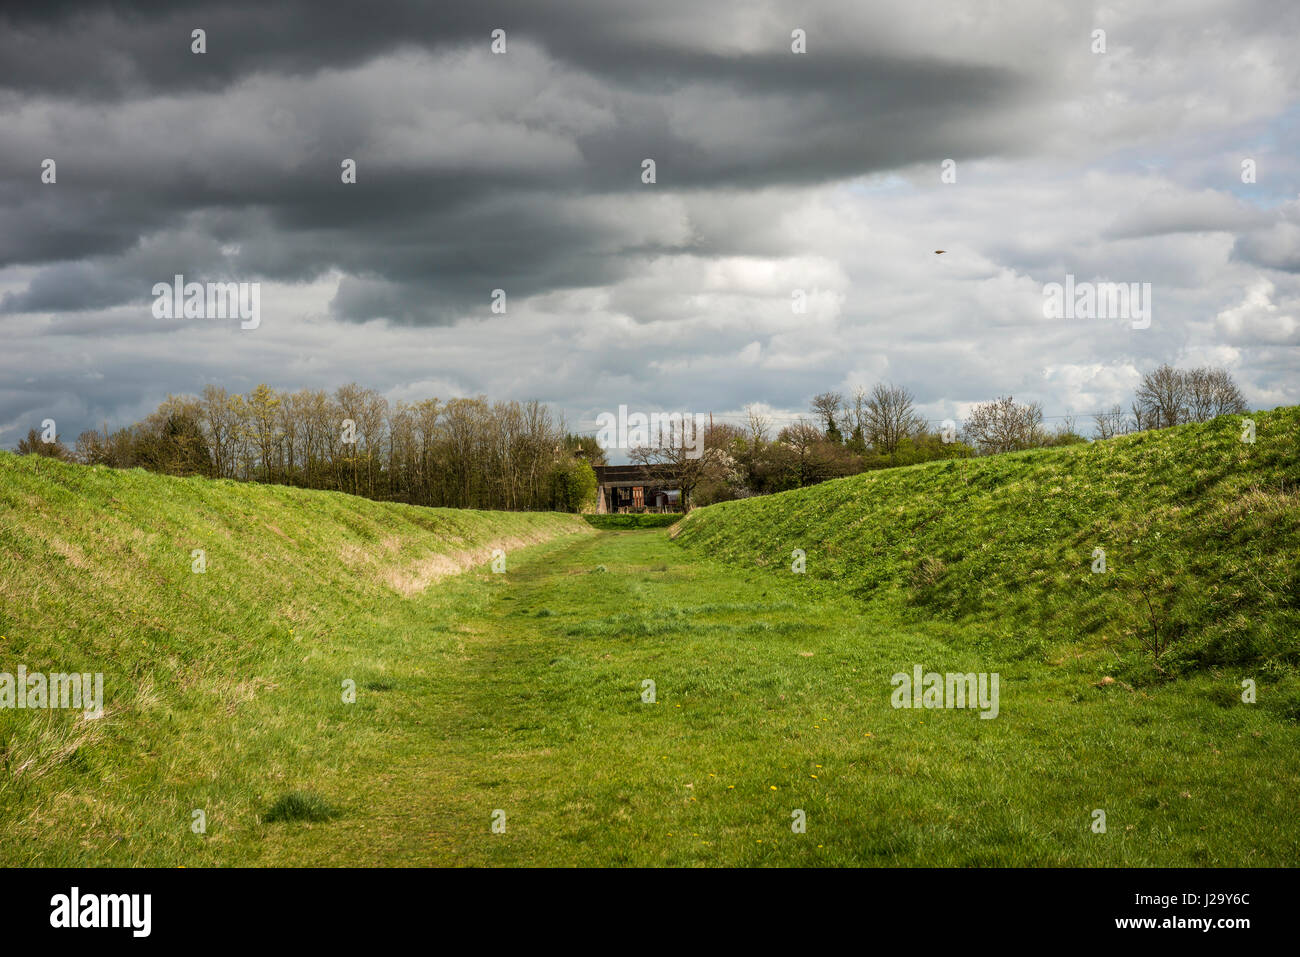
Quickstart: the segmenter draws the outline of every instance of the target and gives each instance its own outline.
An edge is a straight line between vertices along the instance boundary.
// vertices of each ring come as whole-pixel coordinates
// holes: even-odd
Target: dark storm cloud
[[[816,57],[791,55],[788,24],[773,23],[767,52],[729,53],[725,21],[684,24],[676,43],[629,28],[629,10],[604,3],[551,8],[483,3],[433,12],[427,4],[391,4],[372,16],[351,3],[299,4],[55,4],[9,16],[0,35],[0,86],[26,98],[8,145],[0,145],[0,200],[9,228],[0,239],[0,265],[53,264],[25,292],[0,301],[4,310],[103,308],[140,299],[140,289],[175,273],[308,280],[334,268],[348,276],[335,307],[340,317],[441,323],[475,311],[492,287],[523,297],[559,287],[603,284],[625,273],[624,253],[663,247],[616,222],[593,223],[580,208],[584,197],[642,192],[641,160],[656,159],[659,191],[825,181],[914,163],[1017,149],[996,114],[1024,105],[1033,83],[1009,68],[835,46],[833,21],[813,35],[824,48]],[[145,261],[131,251],[162,231],[209,229],[223,211],[224,243],[241,245],[243,254],[217,256],[194,241]],[[527,95],[550,79],[558,95],[582,99],[573,109],[605,110],[605,122],[581,129],[560,105],[528,111]],[[462,69],[455,100],[423,111],[442,91],[418,78],[452,55],[474,61]],[[732,236],[681,237],[670,248],[727,252]],[[508,25],[512,52],[498,58],[486,52],[490,30]],[[59,184],[41,188],[34,173],[46,155],[59,160]],[[359,161],[358,185],[341,188],[338,164],[345,156]],[[514,100],[491,90],[513,70],[524,70]],[[197,25],[208,31],[208,54],[189,52],[189,30]],[[533,158],[538,138],[554,148],[553,161]],[[395,130],[405,128],[415,145],[394,146]],[[419,156],[419,138],[426,137],[434,155]],[[366,69],[384,57],[396,58],[389,68]],[[474,128],[487,119],[498,125],[484,134]]]
[[[139,418],[169,392],[195,391],[205,383],[333,388],[354,378],[403,398],[466,393],[550,401],[574,415],[633,404],[733,412],[749,401],[798,412],[814,393],[887,379],[911,386],[933,416],[1011,389],[1056,413],[1127,400],[1141,370],[1163,361],[1228,363],[1259,402],[1293,399],[1300,265],[1294,37],[1300,6],[1263,1],[1206,0],[1194,9],[1017,1],[980,3],[583,0],[551,3],[164,2],[50,3],[0,12],[0,375],[0,442],[55,413],[62,432]],[[1067,273],[1154,282],[1157,319],[1145,334],[1117,325],[1042,323],[1041,288]],[[151,287],[180,273],[188,280],[263,280],[266,321],[258,328],[153,320]],[[807,288],[814,304],[806,317],[791,314],[791,289]],[[1240,182],[1242,157],[1259,159],[1259,184]],[[1090,53],[1091,30],[1109,30],[1110,53]],[[939,162],[958,160],[958,183],[940,185]],[[509,53],[492,56],[489,33],[507,29]],[[790,53],[792,28],[807,29],[808,54]],[[58,159],[58,184],[39,182],[44,158]],[[358,183],[339,182],[341,159],[358,161]],[[190,30],[206,29],[208,53],[190,53]],[[657,185],[640,183],[643,158],[657,161]],[[489,310],[495,288],[508,294],[506,316]]]
[[[770,22],[772,53],[746,56],[726,53],[732,24],[692,2],[657,2],[652,13],[642,4],[609,0],[544,4],[491,1],[433,5],[423,0],[391,0],[367,8],[350,0],[298,0],[294,2],[113,2],[55,2],[34,4],[0,14],[0,89],[111,99],[150,92],[218,89],[258,72],[305,74],[324,68],[347,68],[394,49],[410,46],[434,51],[485,42],[493,29],[504,28],[509,37],[540,43],[554,58],[616,82],[667,88],[689,78],[734,83],[749,89],[818,92],[843,87],[878,104],[920,108],[953,95],[949,82],[961,81],[959,96],[975,98],[997,94],[1010,76],[1006,71],[966,68],[954,64],[914,62],[862,61],[862,45],[872,39],[864,34],[846,51],[833,53],[845,23],[832,6],[810,5]],[[695,15],[678,44],[665,41],[662,31],[638,30],[649,15],[663,23],[685,12]],[[796,62],[786,55],[792,26],[810,30],[821,57]],[[195,70],[189,46],[194,28],[204,28],[210,41],[202,70]],[[715,43],[694,44],[712,33]]]

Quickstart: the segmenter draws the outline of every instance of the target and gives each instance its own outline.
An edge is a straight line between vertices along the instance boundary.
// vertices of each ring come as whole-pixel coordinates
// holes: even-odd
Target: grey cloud
[[[1270,305],[1291,316],[1300,249],[1295,231],[1297,82],[1294,61],[1279,54],[1300,8],[1267,2],[1208,2],[1191,11],[1026,2],[1002,6],[822,3],[804,5],[573,3],[385,4],[381,16],[349,3],[51,3],[0,16],[0,332],[7,338],[0,424],[26,421],[46,407],[85,426],[133,419],[168,393],[219,384],[333,387],[354,378],[401,395],[423,384],[554,402],[574,416],[623,402],[732,411],[751,401],[800,410],[810,395],[878,374],[909,386],[935,410],[1013,390],[1055,412],[1120,397],[1137,369],[1186,356],[1225,355],[1251,396],[1297,398],[1291,332],[1270,326]],[[1116,324],[1047,325],[1039,314],[1041,285],[1066,273],[1155,283],[1158,316],[1145,336]],[[150,287],[178,272],[190,279],[263,280],[267,321],[254,333],[151,320]],[[798,285],[819,292],[816,315],[792,316],[789,292]],[[1113,50],[1103,58],[1087,51],[1094,17],[1104,15]],[[1260,157],[1259,189],[1241,189],[1237,154]],[[1248,299],[1264,272],[1279,284],[1268,305]],[[787,53],[794,25],[809,30],[809,54]],[[510,53],[487,53],[489,31],[508,29]],[[189,29],[208,30],[209,54],[189,53]],[[58,184],[38,182],[43,157],[59,159]],[[358,184],[339,183],[341,158],[359,161]],[[957,159],[958,183],[939,184],[938,163]],[[639,182],[642,158],[658,161],[657,185]],[[492,289],[507,290],[508,314],[490,314]]]

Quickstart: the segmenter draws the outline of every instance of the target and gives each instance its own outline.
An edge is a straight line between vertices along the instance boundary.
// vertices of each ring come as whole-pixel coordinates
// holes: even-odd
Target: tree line
[[[374,390],[352,383],[329,393],[322,390],[279,391],[263,383],[243,395],[209,384],[199,396],[170,396],[145,420],[118,430],[83,431],[70,451],[57,440],[45,443],[34,429],[17,450],[57,456],[86,464],[271,483],[343,492],[419,505],[514,510],[579,510],[594,497],[595,477],[589,463],[595,444],[567,433],[563,422],[542,402],[488,402],[485,397],[391,402]]]
[[[963,421],[942,424],[936,429],[916,411],[914,395],[904,387],[882,382],[869,389],[859,388],[847,397],[841,392],[826,392],[813,397],[809,416],[775,431],[771,418],[750,407],[745,426],[714,425],[705,437],[705,456],[692,460],[665,442],[632,452],[633,461],[656,466],[675,477],[690,505],[779,492],[863,472],[939,459],[957,458],[1087,442],[1074,417],[1066,417],[1054,428],[1047,428],[1040,403],[1019,403],[1010,395],[974,406]],[[1104,439],[1132,432],[1209,420],[1219,415],[1246,412],[1246,400],[1228,372],[1218,367],[1181,370],[1165,365],[1145,375],[1127,412],[1119,405],[1093,415],[1093,438]]]
[[[485,397],[391,402],[374,390],[351,383],[329,393],[322,390],[278,391],[263,383],[243,395],[210,385],[198,396],[170,396],[145,420],[121,429],[82,432],[72,450],[33,431],[17,444],[19,453],[50,455],[84,463],[332,490],[419,505],[493,509],[582,511],[594,502],[596,481],[592,466],[606,463],[606,454],[593,439],[568,432],[562,419],[539,401],[488,402]],[[813,397],[808,417],[776,430],[770,417],[750,407],[745,425],[715,424],[704,435],[704,455],[693,457],[682,434],[678,446],[663,438],[628,453],[633,463],[655,468],[660,479],[681,489],[683,507],[783,491],[875,469],[1088,441],[1068,416],[1054,430],[1046,427],[1041,406],[1005,396],[974,406],[963,422],[942,423],[937,430],[916,411],[914,394],[902,386],[881,383],[848,396],[831,391]],[[1164,365],[1145,375],[1127,412],[1119,405],[1093,415],[1093,438],[1203,421],[1247,410],[1244,397],[1226,369],[1203,367],[1184,371]]]

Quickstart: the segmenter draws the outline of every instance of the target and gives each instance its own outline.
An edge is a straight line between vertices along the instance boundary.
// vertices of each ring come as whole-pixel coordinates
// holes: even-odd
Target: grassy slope
[[[453,632],[414,645],[366,720],[390,726],[390,749],[347,775],[318,776],[321,791],[346,805],[345,817],[325,823],[250,828],[232,858],[267,863],[566,865],[1293,865],[1300,854],[1300,824],[1292,810],[1300,778],[1300,729],[1259,708],[1207,704],[1215,679],[1203,674],[1141,692],[1095,687],[1081,668],[1030,661],[993,662],[1003,675],[1002,716],[987,722],[969,711],[903,711],[891,709],[889,677],[901,660],[960,670],[988,664],[987,657],[954,647],[958,629],[903,626],[813,582],[782,580],[685,554],[659,529],[560,539],[531,551],[506,575],[462,575],[430,595]],[[1108,833],[1091,832],[1093,809],[1106,810]],[[792,810],[807,812],[807,833],[791,833]],[[494,808],[508,815],[505,834],[489,831]],[[644,680],[656,682],[656,703],[642,702]],[[206,845],[213,855],[229,837],[214,833]]]
[[[1300,407],[1255,414],[1257,442],[1242,443],[1240,416],[1080,446],[961,461],[940,462],[862,475],[784,494],[695,510],[679,528],[678,543],[726,560],[766,568],[773,578],[790,575],[792,549],[807,551],[807,576],[890,606],[908,619],[959,623],[966,643],[998,657],[1091,654],[1098,670],[1145,682],[1159,674],[1134,648],[1137,635],[1151,630],[1146,595],[1177,640],[1160,664],[1170,674],[1223,667],[1282,683],[1268,702],[1300,718],[1294,675],[1300,648]],[[1105,549],[1107,573],[1091,572],[1093,549]]]
[[[889,676],[900,662],[922,661],[944,670],[990,665],[986,656],[956,647],[959,629],[901,625],[811,581],[780,580],[684,554],[661,529],[566,536],[520,552],[505,576],[478,571],[448,579],[409,602],[347,621],[303,663],[285,662],[279,681],[215,720],[170,698],[144,724],[119,711],[136,750],[112,752],[98,741],[30,791],[0,832],[0,860],[48,864],[529,865],[1042,865],[1294,864],[1300,852],[1300,824],[1292,810],[1300,778],[1300,729],[1259,708],[1206,704],[1215,679],[1203,674],[1141,692],[1097,687],[1076,663],[991,662],[1004,675],[1000,718],[985,722],[969,711],[898,711],[889,706]],[[266,810],[278,796],[299,788],[317,793],[340,813],[332,821],[268,823]],[[334,679],[358,668],[367,673],[354,706],[340,704]],[[190,808],[208,811],[207,835],[189,833]],[[1091,833],[1093,809],[1107,811],[1108,833]],[[807,834],[791,833],[792,810],[807,812]],[[489,829],[495,808],[508,815],[505,834]],[[656,704],[640,698],[646,678],[657,682]],[[272,659],[251,674],[271,674]]]
[[[1295,439],[1295,410],[1259,416],[1259,442],[1226,471],[1205,464],[1233,448],[1210,427],[1085,449],[972,463],[910,500],[901,489],[933,466],[836,483],[794,495],[698,511],[675,544],[664,530],[594,532],[577,518],[418,510],[319,493],[98,471],[0,455],[0,669],[105,670],[109,713],[97,723],[66,712],[0,712],[0,864],[880,864],[1289,865],[1300,855],[1294,795],[1300,786],[1300,729],[1284,707],[1288,646],[1267,665],[1192,669],[1180,681],[1097,685],[1123,661],[1121,623],[1084,629],[1078,608],[1126,612],[1080,579],[1073,604],[1052,596],[1050,554],[1089,562],[1091,545],[1060,546],[1062,516],[1093,501],[1090,488],[1062,497],[1090,455],[1141,456],[1178,488],[1196,482],[1203,492],[1186,503],[1223,566],[1254,567],[1261,584],[1235,583],[1275,596],[1248,639],[1264,643],[1293,605],[1274,583],[1294,558],[1294,456],[1267,443]],[[896,488],[882,515],[922,522],[957,483],[983,530],[939,516],[955,542],[943,560],[967,568],[958,546],[988,539],[1021,563],[979,565],[1007,588],[938,578],[955,596],[912,580],[925,550],[870,527],[843,495],[857,483]],[[915,663],[937,670],[997,670],[1003,677],[1000,718],[986,722],[971,711],[901,711],[890,707],[890,675]],[[428,552],[447,551],[450,528],[471,543],[533,531],[580,531],[511,553],[504,576],[481,569],[403,594]],[[1096,501],[1092,522],[1153,523],[1152,533],[1184,541],[1164,490],[1141,473],[1120,477],[1135,503],[1113,494]],[[268,808],[296,789],[316,793],[339,814],[327,821],[268,822]],[[1036,469],[1052,478],[1037,493],[1062,504],[1044,511],[1010,478]],[[1264,676],[1257,708],[1239,701],[1241,675]],[[809,575],[789,575],[787,554],[796,544],[809,550]],[[207,548],[208,574],[190,574],[189,551]],[[821,496],[841,501],[837,519],[816,517]],[[190,833],[193,808],[207,811],[207,835]],[[340,702],[340,679],[357,681],[357,703]],[[790,832],[791,809],[807,811],[807,834]],[[1243,535],[1215,531],[1234,507]],[[1124,571],[1125,543],[1108,550],[1116,577]],[[1108,833],[1090,831],[1094,808],[1107,811]],[[641,702],[643,680],[657,682],[657,704]],[[508,813],[507,833],[489,830],[496,808]],[[912,540],[948,547],[920,526]],[[800,509],[786,527],[778,501]],[[1050,522],[1057,530],[1035,541],[1028,533]],[[1057,607],[1037,614],[1034,596]]]
[[[285,782],[316,773],[320,763],[347,763],[338,743],[359,744],[352,732],[302,717],[340,698],[343,678],[379,685],[405,639],[439,630],[420,601],[422,587],[458,564],[489,561],[492,546],[512,549],[559,535],[594,534],[575,516],[426,509],[295,489],[90,468],[0,452],[0,671],[104,672],[107,717],[85,722],[78,712],[0,710],[0,861],[45,859],[51,845],[16,847],[22,833],[100,854],[128,835],[174,844],[171,821],[160,822],[156,807],[203,783],[217,785],[231,812],[252,819]],[[206,574],[191,571],[191,550],[206,550]],[[361,727],[359,735],[382,736],[382,729]],[[96,836],[81,843],[76,829]]]

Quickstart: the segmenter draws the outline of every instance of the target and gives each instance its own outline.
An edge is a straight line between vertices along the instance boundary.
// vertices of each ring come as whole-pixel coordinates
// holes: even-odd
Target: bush
[[[597,482],[595,473],[591,466],[583,460],[572,457],[556,465],[550,476],[553,506],[556,510],[576,513],[594,504],[596,496]]]
[[[667,527],[674,524],[683,517],[677,513],[631,513],[627,514],[591,514],[583,516],[588,523],[599,529],[637,529]]]

